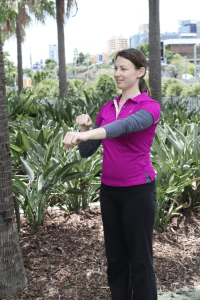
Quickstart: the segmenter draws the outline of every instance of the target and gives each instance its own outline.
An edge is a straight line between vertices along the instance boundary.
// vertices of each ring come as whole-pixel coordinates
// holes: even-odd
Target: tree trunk
[[[65,54],[65,50],[64,31],[64,22],[63,17],[64,1],[62,0],[56,0],[56,11],[57,25],[58,43],[58,47],[59,67],[59,97],[61,98],[65,97],[66,98],[68,97],[67,88],[67,78],[66,71]]]
[[[20,93],[23,87],[23,78],[22,61],[22,50],[21,43],[22,45],[21,39],[21,35],[19,25],[19,20],[16,20],[16,27],[17,43],[17,50],[18,66],[18,93]]]
[[[162,108],[162,102],[161,81],[161,55],[160,34],[160,30],[159,9],[159,0],[149,0],[149,85],[151,89],[152,94],[152,98],[159,102]]]
[[[0,28],[0,297],[4,298],[16,295],[22,291],[27,284],[27,280],[23,262],[22,254],[20,248],[18,233],[16,229],[15,222],[14,205],[12,193],[12,178],[11,159],[9,138],[8,119],[6,107],[5,88],[5,83],[4,64],[1,40],[1,25]]]

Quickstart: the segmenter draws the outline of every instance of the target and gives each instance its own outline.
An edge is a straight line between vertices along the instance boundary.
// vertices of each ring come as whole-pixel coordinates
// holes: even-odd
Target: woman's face
[[[145,68],[143,67],[138,70],[135,69],[135,65],[129,60],[122,57],[118,56],[115,62],[115,70],[114,77],[116,81],[118,89],[126,90],[133,87],[135,85],[137,85],[139,89],[139,87],[139,78],[145,74]]]

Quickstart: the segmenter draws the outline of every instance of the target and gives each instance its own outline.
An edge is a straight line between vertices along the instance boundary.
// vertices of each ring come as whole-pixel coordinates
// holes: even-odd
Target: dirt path
[[[107,300],[111,300],[109,287],[107,281],[107,262],[104,244],[103,228],[99,204],[95,205],[84,211],[66,213],[59,210],[49,211],[52,215],[52,219],[45,217],[43,227],[33,228],[26,224],[26,218],[21,214],[21,223],[20,242],[27,276],[29,284],[22,293],[15,297],[8,298],[13,300],[30,299],[57,299],[68,300],[72,299],[91,300],[98,299]],[[200,208],[196,208],[192,211],[183,212],[185,215],[174,218],[167,228],[154,230],[154,242],[153,246],[154,254],[154,264],[157,281],[159,300],[171,299],[200,299],[200,287],[198,287],[195,298],[185,298],[185,294],[182,292],[181,298],[176,293],[181,288],[187,287],[192,290],[195,284],[199,284],[200,280]],[[178,296],[173,297],[173,294]]]

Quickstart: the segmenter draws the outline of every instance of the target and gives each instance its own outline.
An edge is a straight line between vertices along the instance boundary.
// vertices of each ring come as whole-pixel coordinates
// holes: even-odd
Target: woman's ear
[[[145,69],[146,68],[142,67],[140,69],[140,77],[144,76],[145,74]]]

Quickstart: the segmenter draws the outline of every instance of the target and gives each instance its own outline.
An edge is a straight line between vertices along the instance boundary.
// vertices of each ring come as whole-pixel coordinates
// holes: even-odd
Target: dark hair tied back
[[[147,67],[147,64],[145,56],[142,52],[134,48],[129,48],[119,51],[116,55],[115,60],[116,60],[118,56],[122,57],[131,61],[134,65],[137,70],[143,67],[145,68],[145,72],[144,76],[140,78],[139,83],[139,89],[141,93],[146,92],[149,97],[151,96],[151,92],[150,88],[143,77],[145,76]]]

